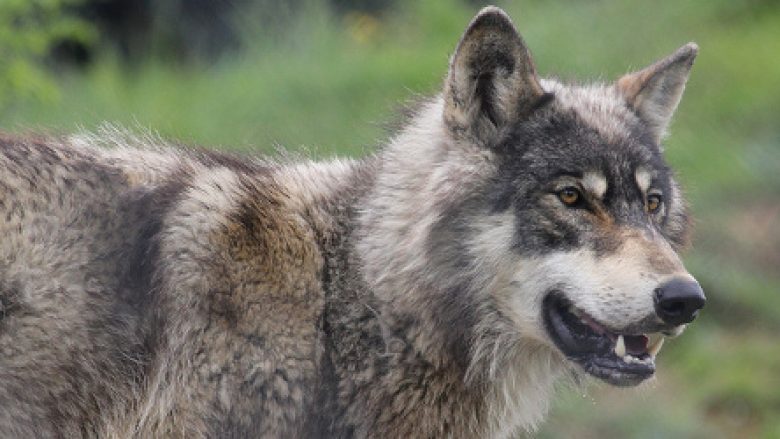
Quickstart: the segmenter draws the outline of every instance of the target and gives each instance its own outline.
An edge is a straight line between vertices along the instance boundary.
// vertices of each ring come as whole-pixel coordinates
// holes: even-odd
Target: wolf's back
[[[74,423],[56,421],[68,419],[95,419],[88,411],[110,406],[117,395],[132,392],[131,384],[140,374],[145,355],[142,348],[138,288],[126,277],[129,261],[141,231],[139,202],[130,195],[125,177],[116,169],[100,161],[99,154],[59,146],[58,142],[44,139],[3,137],[0,142],[0,299],[3,308],[0,326],[0,431],[4,436],[37,437],[61,434],[68,436],[83,434]],[[86,424],[85,429],[97,431],[98,426]]]
[[[73,145],[67,141],[4,137],[0,150],[0,298],[2,305],[0,341],[0,436],[30,437],[102,435],[282,434],[286,419],[258,419],[252,415],[275,405],[280,418],[298,418],[304,404],[303,389],[309,386],[316,359],[316,319],[321,307],[320,274],[322,264],[310,229],[263,165],[233,161],[229,156],[210,153],[186,153],[175,150],[111,150]],[[149,161],[148,171],[137,164]]]

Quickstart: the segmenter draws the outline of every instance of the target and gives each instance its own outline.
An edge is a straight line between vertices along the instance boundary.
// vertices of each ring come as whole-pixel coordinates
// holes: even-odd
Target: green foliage
[[[780,164],[780,125],[776,124],[780,102],[778,42],[780,38],[780,4],[767,0],[718,0],[703,2],[594,0],[589,2],[527,0],[506,5],[533,51],[540,72],[566,78],[611,80],[631,68],[640,68],[689,41],[697,41],[702,48],[667,144],[667,154],[688,192],[698,231],[686,264],[702,283],[710,299],[701,318],[679,339],[669,341],[661,354],[657,383],[638,390],[591,389],[592,399],[582,399],[582,391],[565,392],[539,436],[592,438],[615,437],[780,437],[779,352],[775,335],[780,329]],[[315,148],[314,155],[361,154],[387,135],[382,123],[394,120],[397,106],[413,96],[436,93],[446,70],[448,57],[475,8],[446,0],[407,2],[384,18],[360,13],[337,16],[315,3],[274,37],[260,33],[249,39],[249,49],[215,64],[183,67],[151,59],[133,69],[107,58],[85,73],[68,72],[55,78],[63,99],[46,102],[29,98],[0,114],[6,128],[41,126],[66,131],[80,127],[93,128],[104,120],[156,129],[166,136],[209,145],[227,145],[244,150],[271,151],[275,143],[292,149]],[[21,57],[51,84],[52,76],[35,63],[41,53]],[[0,10],[28,10],[27,2],[2,0]],[[5,30],[0,30],[0,51],[12,46]],[[7,84],[7,57],[0,66],[0,83]],[[0,28],[10,22],[0,11]]]
[[[65,13],[69,8],[74,6],[82,0],[3,0],[0,4],[0,108],[6,107],[20,99],[34,99],[51,103],[59,96],[53,72],[45,68],[43,62],[55,43],[65,40],[76,41],[89,44],[96,36],[89,25]]]

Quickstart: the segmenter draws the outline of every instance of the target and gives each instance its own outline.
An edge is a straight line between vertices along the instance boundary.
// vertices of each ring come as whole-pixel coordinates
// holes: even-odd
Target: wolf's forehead
[[[541,83],[545,91],[554,95],[555,107],[560,111],[573,112],[577,115],[580,122],[595,130],[609,143],[620,143],[632,137],[632,129],[636,126],[638,121],[636,115],[629,109],[624,100],[615,87],[601,84],[585,85],[567,85],[551,79],[542,79]]]

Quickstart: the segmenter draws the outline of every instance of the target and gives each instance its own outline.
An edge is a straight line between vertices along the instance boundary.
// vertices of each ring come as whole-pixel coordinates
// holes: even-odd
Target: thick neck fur
[[[439,393],[439,401],[447,401],[448,406],[430,419],[443,419],[447,425],[430,426],[429,433],[448,433],[455,436],[500,437],[510,435],[518,429],[533,430],[545,414],[555,378],[561,374],[560,360],[549,350],[524,341],[500,315],[491,299],[491,291],[500,287],[479,260],[464,266],[448,253],[460,249],[437,246],[431,239],[447,223],[446,212],[475,192],[486,176],[495,172],[492,153],[479,145],[461,144],[451,140],[442,121],[442,100],[438,98],[427,104],[413,121],[382,151],[375,183],[358,208],[358,235],[354,240],[354,259],[359,264],[361,281],[365,283],[372,313],[380,332],[384,350],[374,355],[396,355],[395,366],[420,375],[421,392]],[[418,398],[417,405],[406,413],[425,413],[433,409],[425,404],[425,398]],[[409,386],[405,382],[388,379],[387,386]],[[386,388],[386,394],[393,395],[397,388]],[[448,224],[457,233],[458,224]],[[399,418],[399,423],[415,420]],[[394,404],[385,394],[387,404]]]

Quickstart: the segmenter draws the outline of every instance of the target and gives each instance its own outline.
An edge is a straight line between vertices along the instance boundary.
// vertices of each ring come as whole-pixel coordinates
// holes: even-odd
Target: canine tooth
[[[619,335],[616,344],[614,352],[619,357],[623,357],[626,355],[626,351],[624,339],[622,335]]]
[[[657,355],[661,348],[664,342],[665,338],[661,335],[652,345],[648,346],[648,352],[651,357],[655,357]]]

